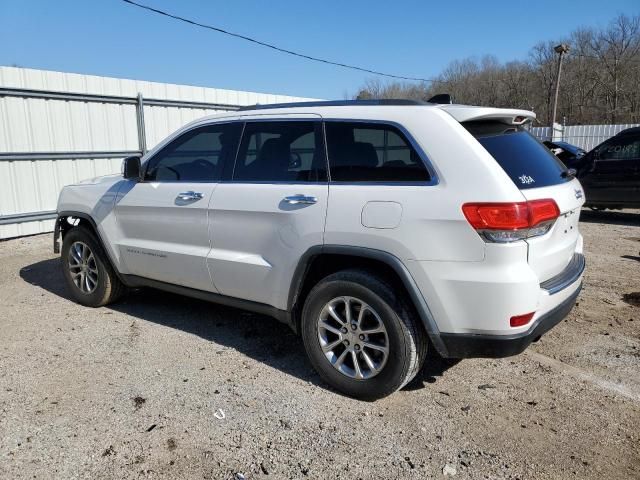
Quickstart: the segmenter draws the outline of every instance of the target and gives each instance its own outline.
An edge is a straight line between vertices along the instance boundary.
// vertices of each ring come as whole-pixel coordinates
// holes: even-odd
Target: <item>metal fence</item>
[[[617,125],[586,125],[564,126],[556,126],[555,133],[551,127],[537,127],[531,128],[531,133],[541,140],[549,140],[564,141],[582,148],[587,151],[591,149],[625,129],[638,126],[638,124],[621,124]]]
[[[52,231],[58,193],[63,186],[83,179],[119,172],[122,157],[142,153],[188,122],[205,115],[235,110],[245,105],[291,102],[315,99],[122,79],[9,67],[0,67],[0,239]],[[588,150],[622,130],[636,125],[591,125],[556,128],[555,136],[550,127],[531,128],[532,133],[542,139],[564,140]]]
[[[305,98],[140,81],[0,66],[0,239],[52,230],[58,193],[63,186],[83,179],[119,172],[122,157],[146,152],[169,134],[188,122],[205,115],[236,110],[245,105],[311,100]]]

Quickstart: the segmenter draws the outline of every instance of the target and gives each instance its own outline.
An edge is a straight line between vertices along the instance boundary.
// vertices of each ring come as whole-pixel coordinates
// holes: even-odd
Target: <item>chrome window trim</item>
[[[142,169],[145,176],[147,167],[149,161],[163,150],[170,142],[195,129],[209,126],[239,123],[243,124],[238,143],[232,169],[231,178],[213,181],[209,180],[195,181],[157,181],[151,182],[143,180],[143,183],[210,183],[214,184],[221,183],[244,184],[297,185],[327,185],[325,184],[360,186],[434,186],[440,183],[439,177],[430,159],[409,131],[400,123],[390,120],[365,119],[359,118],[327,118],[313,114],[315,118],[307,117],[296,117],[290,118],[284,117],[256,118],[235,118],[231,120],[223,118],[217,120],[211,119],[195,125],[167,139],[165,143],[161,144],[159,150],[144,159]],[[327,175],[327,180],[319,182],[281,181],[253,181],[233,180],[239,149],[247,122],[289,122],[292,121],[322,122],[322,139],[325,151]],[[326,122],[360,123],[364,124],[387,125],[397,128],[415,150],[431,177],[429,181],[406,182],[402,181],[368,181],[364,182],[344,181],[337,181],[331,180],[326,134]],[[313,115],[301,113],[299,115]]]
[[[307,185],[327,185],[329,181],[320,181],[322,182],[315,181],[311,182],[295,181],[265,181],[233,180],[223,180],[225,181],[216,182],[214,183],[237,184],[245,184],[268,185],[298,185],[302,186]]]

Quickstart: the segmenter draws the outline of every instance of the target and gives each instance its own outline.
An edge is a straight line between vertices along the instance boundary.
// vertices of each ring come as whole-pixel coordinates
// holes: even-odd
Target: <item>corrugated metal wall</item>
[[[85,178],[119,172],[122,157],[140,150],[136,98],[140,93],[143,98],[159,100],[143,106],[146,146],[150,149],[169,134],[193,119],[246,105],[311,100],[306,98],[141,81],[10,67],[0,67],[0,238],[4,238],[52,231],[53,220],[11,223],[17,214],[55,211],[58,193],[63,186]],[[114,101],[84,101],[50,98],[14,95],[15,89],[122,97],[130,97],[121,103]],[[187,107],[162,105],[162,100],[194,104]],[[32,154],[22,158],[18,155],[6,155],[39,152],[46,159],[34,159]],[[68,158],[51,159],[51,153],[63,152]],[[88,152],[102,152],[96,159]],[[106,158],[104,152],[114,152],[112,158]],[[216,104],[221,108],[209,107],[203,104]],[[78,155],[70,155],[71,152],[83,152]]]
[[[562,140],[589,151],[599,144],[623,130],[629,128],[639,126],[638,124],[621,124],[617,125],[585,125],[565,126],[561,134],[561,138],[556,138],[556,140]],[[535,127],[531,129],[531,133],[541,140],[550,140],[552,135],[552,127]]]

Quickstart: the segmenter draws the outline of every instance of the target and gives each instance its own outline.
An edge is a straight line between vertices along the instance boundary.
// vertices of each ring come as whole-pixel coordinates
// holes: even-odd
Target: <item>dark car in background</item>
[[[624,130],[596,147],[578,160],[572,167],[577,170],[579,179],[585,191],[586,205],[595,209],[613,208],[640,208],[640,126]]]
[[[563,141],[544,141],[543,144],[550,150],[569,168],[576,168],[577,163],[587,152],[581,148]]]

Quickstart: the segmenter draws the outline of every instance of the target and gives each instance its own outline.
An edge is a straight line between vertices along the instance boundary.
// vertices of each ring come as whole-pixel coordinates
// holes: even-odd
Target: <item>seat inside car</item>
[[[265,141],[260,149],[256,159],[251,163],[244,167],[243,178],[249,180],[261,181],[276,178],[289,178],[288,172],[291,155],[290,144],[285,139],[279,138],[272,138]]]

